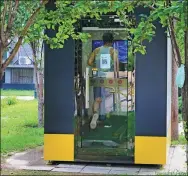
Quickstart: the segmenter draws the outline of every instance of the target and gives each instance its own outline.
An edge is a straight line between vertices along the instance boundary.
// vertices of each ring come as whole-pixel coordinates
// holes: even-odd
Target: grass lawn
[[[1,147],[2,154],[5,154],[11,152],[24,150],[28,148],[32,148],[43,144],[43,128],[41,129],[37,128],[37,101],[35,100],[30,101],[16,100],[12,98],[3,99],[1,103],[1,134],[2,138]],[[172,145],[176,145],[181,144],[183,145],[187,143],[186,142],[185,138],[182,134],[177,141],[172,141]],[[7,101],[12,104],[10,105],[6,105]]]
[[[2,90],[1,88],[1,96],[34,96],[34,91],[32,90]]]
[[[10,97],[9,99],[3,99],[1,103],[1,150],[2,154],[6,154],[10,152],[18,151],[22,151],[26,149],[35,147],[43,144],[43,128],[37,128],[37,101],[35,100],[30,101],[16,100],[13,99],[11,105],[7,105],[7,100],[10,102]]]
[[[1,151],[3,155],[7,154],[11,152],[20,151],[22,151],[29,148],[33,148],[43,144],[43,128],[37,128],[37,100],[27,101],[11,99],[12,98],[2,99],[1,110]],[[52,172],[44,171],[38,171],[18,170],[2,168],[1,173],[1,175],[74,175],[75,173]],[[186,144],[185,137],[181,135],[178,141],[173,141],[172,143],[173,145],[182,144]],[[182,173],[176,172],[178,173],[170,173],[156,174],[159,175],[187,175],[186,173]],[[76,175],[91,175],[89,174],[77,174],[76,172]],[[98,175],[96,174],[90,174],[93,175]]]

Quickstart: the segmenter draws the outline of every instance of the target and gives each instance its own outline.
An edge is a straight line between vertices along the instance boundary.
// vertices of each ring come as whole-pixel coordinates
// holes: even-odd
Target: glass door
[[[76,158],[83,160],[93,160],[100,161],[113,160],[124,161],[128,158],[132,158],[134,151],[134,115],[129,115],[134,112],[133,84],[134,72],[128,70],[128,53],[129,43],[123,29],[104,31],[102,30],[98,31],[90,29],[85,31],[90,33],[92,37],[88,41],[82,45],[82,73],[84,76],[84,112],[77,126],[78,126],[80,135],[77,142],[77,154]]]

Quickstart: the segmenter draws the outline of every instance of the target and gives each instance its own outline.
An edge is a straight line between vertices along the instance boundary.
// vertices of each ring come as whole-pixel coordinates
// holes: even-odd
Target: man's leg
[[[99,117],[100,106],[101,100],[102,102],[101,95],[101,88],[99,87],[95,87],[94,90],[94,96],[93,111],[93,115],[92,119],[90,123],[90,127],[91,129],[95,129],[97,125],[97,121]]]
[[[100,104],[102,100],[101,99],[100,97],[99,97],[95,99],[93,106],[93,111],[94,113],[91,121],[90,126],[91,129],[95,129],[97,125],[97,121],[99,117]]]
[[[100,114],[99,112],[100,118],[99,116],[100,120],[105,120],[106,111],[105,106],[105,99],[106,97],[105,92],[105,88],[102,87],[101,90],[101,96],[100,109]]]

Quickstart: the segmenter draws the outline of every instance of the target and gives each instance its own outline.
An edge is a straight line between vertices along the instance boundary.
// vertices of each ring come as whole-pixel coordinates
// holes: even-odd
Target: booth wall
[[[166,28],[163,28],[161,24],[157,21],[153,23],[156,27],[155,36],[151,42],[144,41],[144,45],[146,45],[146,55],[137,54],[136,59],[136,87],[135,112],[136,116],[135,129],[136,129],[135,136],[135,163],[140,164],[166,164],[167,160],[167,110],[171,104],[167,104],[167,39]],[[139,8],[137,12],[137,20],[140,20],[139,14],[150,14],[148,9]],[[169,113],[168,116],[169,119]]]
[[[167,115],[169,119],[167,112],[167,87],[167,36],[163,27],[156,21],[156,35],[150,43],[146,42],[147,50],[147,54],[145,55],[138,54],[136,58],[136,101],[135,144],[135,164],[166,164],[167,148],[167,121]],[[48,45],[45,45],[45,83],[44,81],[45,89],[45,108],[44,113],[45,117],[44,132],[44,160],[67,161],[74,161],[74,80],[74,49],[75,45],[74,40],[70,39],[66,41],[63,49],[57,49],[51,50]],[[137,16],[142,13],[148,13],[147,9],[139,9]],[[55,35],[55,32],[47,29],[46,34],[50,36]],[[46,8],[53,9],[52,0]]]

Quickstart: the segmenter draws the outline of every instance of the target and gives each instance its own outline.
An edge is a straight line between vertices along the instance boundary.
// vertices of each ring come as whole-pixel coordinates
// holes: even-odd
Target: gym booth
[[[98,21],[94,19],[87,18],[81,19],[77,26],[77,31],[82,32],[89,33],[91,37],[84,43],[79,40],[67,39],[63,49],[50,49],[49,45],[45,44],[45,60],[44,101],[44,160],[52,161],[77,162],[123,163],[140,164],[153,164],[162,165],[167,163],[168,152],[170,143],[171,124],[170,120],[171,116],[171,64],[172,56],[170,39],[167,34],[158,21],[155,22],[156,30],[156,34],[151,42],[145,42],[147,49],[146,55],[136,54],[135,56],[132,51],[132,41],[128,39],[126,29],[115,14],[110,14],[106,15],[102,15],[102,20]],[[135,12],[136,20],[140,19],[139,14],[148,14],[150,10],[141,8]],[[55,30],[47,30],[46,33],[49,37],[55,35]]]

